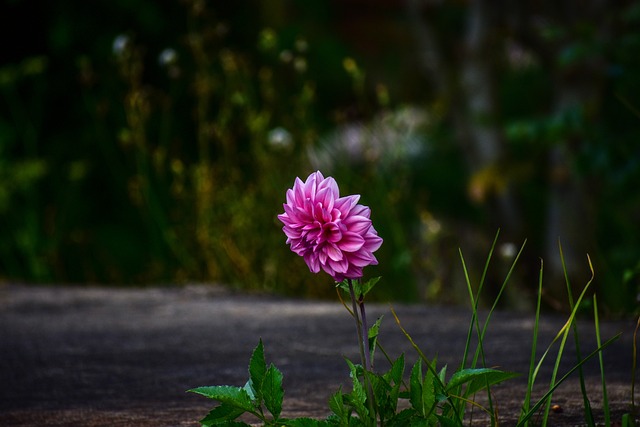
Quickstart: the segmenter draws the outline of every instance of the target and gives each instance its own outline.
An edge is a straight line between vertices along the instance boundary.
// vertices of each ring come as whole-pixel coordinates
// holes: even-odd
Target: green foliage
[[[217,386],[198,387],[187,391],[218,401],[220,404],[210,411],[208,415],[200,421],[203,426],[229,425],[249,425],[244,423],[237,423],[233,421],[247,412],[258,418],[266,425],[289,425],[287,420],[280,419],[284,396],[283,383],[283,374],[272,364],[267,368],[262,339],[252,353],[249,365],[249,379],[245,387]],[[316,425],[309,421],[300,421],[294,426],[311,426]],[[268,419],[264,412],[264,408],[272,415]]]
[[[262,391],[263,383],[265,380],[267,372],[267,368],[264,353],[264,347],[261,339],[258,345],[254,350],[249,365],[249,379],[252,391],[254,396],[259,399],[263,399]]]
[[[346,279],[341,282],[335,285],[349,295],[350,292],[349,287],[349,281],[351,281],[354,289],[354,293],[358,301],[363,301],[365,297],[373,288],[379,281],[381,278],[381,276],[369,279],[363,283],[360,279]]]
[[[474,369],[466,369],[456,372],[452,377],[446,387],[446,391],[452,391],[464,384],[468,384],[463,393],[463,397],[469,397],[486,388],[512,378],[516,376],[517,374],[506,372],[488,368],[478,368]]]
[[[284,393],[282,388],[283,374],[272,365],[267,369],[264,357],[264,347],[261,340],[252,353],[249,365],[250,379],[244,387],[219,386],[198,387],[189,391],[220,402],[201,422],[203,426],[228,425],[247,425],[234,421],[246,412],[260,419],[265,425],[308,426],[376,426],[378,421],[388,426],[419,425],[429,426],[442,425],[461,425],[462,420],[457,418],[454,402],[462,397],[466,403],[469,397],[496,384],[512,378],[513,374],[489,368],[465,369],[454,373],[449,381],[445,382],[446,368],[436,374],[434,362],[424,374],[420,358],[411,369],[408,389],[403,390],[404,383],[405,357],[401,355],[391,363],[389,370],[381,374],[365,371],[361,365],[357,365],[346,359],[352,382],[352,390],[346,394],[340,389],[329,398],[329,407],[332,413],[324,422],[305,418],[291,420],[280,418]],[[371,382],[375,404],[373,413],[366,389],[366,382]],[[399,399],[407,399],[411,407],[397,412]],[[272,417],[265,417],[263,408],[268,410]]]
[[[445,369],[441,371],[442,378],[430,370],[422,374],[422,361],[417,361],[411,372],[409,389],[403,392],[404,354],[393,361],[389,370],[381,374],[372,373],[346,359],[352,381],[352,391],[346,395],[340,388],[329,400],[329,407],[333,413],[324,422],[305,418],[291,420],[280,418],[284,393],[282,388],[283,374],[272,365],[266,369],[263,344],[261,340],[254,350],[249,365],[250,379],[244,387],[221,386],[198,387],[188,391],[220,402],[201,420],[202,426],[229,425],[247,425],[236,420],[246,412],[258,418],[266,425],[309,426],[322,426],[326,425],[349,426],[354,425],[375,426],[377,417],[386,425],[428,425],[435,425],[444,415],[450,413],[451,397],[448,393],[468,383],[467,393],[473,394],[491,385],[510,378],[511,375],[491,369],[466,370],[453,375],[448,385],[443,382]],[[365,388],[365,381],[370,381],[374,390],[375,412],[370,411],[370,403]],[[411,408],[397,412],[398,401],[407,395]],[[264,415],[263,408],[270,412],[271,418]],[[440,412],[435,411],[440,404]]]
[[[324,420],[281,418],[284,392],[282,388],[283,376],[273,365],[267,367],[262,339],[254,349],[249,364],[249,380],[244,387],[217,386],[196,388],[190,391],[218,401],[218,405],[201,421],[203,425],[245,425],[232,423],[245,413],[255,416],[266,425],[305,426],[375,427],[381,425],[394,427],[411,426],[463,426],[469,418],[467,408],[480,408],[488,418],[487,424],[494,426],[500,424],[491,389],[496,385],[512,379],[519,374],[487,367],[484,361],[484,338],[493,312],[518,260],[516,256],[497,297],[483,324],[478,321],[478,302],[490,261],[498,239],[497,234],[488,254],[477,295],[473,293],[465,260],[461,255],[462,266],[468,283],[472,312],[467,339],[460,367],[450,375],[445,366],[437,370],[437,361],[428,359],[402,325],[394,310],[391,311],[399,328],[416,351],[418,357],[405,379],[405,354],[392,360],[378,341],[382,317],[366,332],[370,348],[370,361],[361,353],[362,364],[356,364],[345,358],[351,381],[351,390],[345,393],[341,386],[329,399],[328,404],[331,414]],[[557,388],[576,372],[580,377],[583,364],[598,356],[605,406],[607,401],[603,356],[603,350],[620,337],[620,333],[602,343],[596,301],[594,297],[594,314],[597,348],[583,356],[580,350],[580,340],[575,329],[575,322],[578,311],[592,281],[588,282],[575,300],[570,293],[568,297],[572,310],[563,326],[539,358],[537,351],[543,276],[543,269],[541,264],[538,282],[538,298],[533,330],[531,357],[526,392],[516,426],[529,426],[533,416],[541,416],[543,426],[548,420],[551,399]],[[351,295],[354,308],[352,314],[358,324],[360,345],[362,338],[361,331],[366,325],[364,314],[364,295],[373,285],[368,284],[355,286],[353,281],[336,285]],[[533,390],[544,363],[556,344],[557,352],[548,388],[536,401],[532,402]],[[568,337],[573,332],[577,359],[573,367],[560,376],[560,362],[565,354]],[[389,363],[388,370],[373,369],[372,361],[376,350],[381,350]],[[585,387],[581,387],[587,425],[596,425]],[[469,337],[477,333],[477,348],[472,351]],[[478,396],[486,396],[486,406],[480,405]],[[606,424],[611,423],[608,408],[605,412]],[[626,416],[623,421],[630,425],[631,419]],[[272,416],[264,416],[265,408]],[[358,295],[351,291],[358,288]],[[357,315],[358,308],[362,316]]]
[[[380,316],[376,321],[369,329],[367,335],[369,344],[370,354],[370,359],[373,366],[374,360],[375,350],[377,346],[378,340],[379,331],[383,317],[384,316]]]
[[[188,391],[202,395],[210,399],[217,400],[226,405],[226,406],[224,411],[219,411],[220,415],[228,416],[230,413],[225,409],[231,406],[237,409],[248,412],[254,410],[254,405],[249,394],[245,388],[226,386],[210,386],[206,387],[199,387]]]
[[[282,404],[284,396],[284,391],[282,387],[283,375],[278,369],[271,365],[267,371],[262,386],[261,394],[264,396],[264,403],[266,407],[276,420],[278,419],[282,410]]]

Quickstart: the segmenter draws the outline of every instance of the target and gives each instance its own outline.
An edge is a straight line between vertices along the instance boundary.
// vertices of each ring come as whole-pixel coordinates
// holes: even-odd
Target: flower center
[[[335,222],[331,222],[323,224],[322,228],[321,239],[333,243],[340,241],[342,237],[342,234],[338,226]]]

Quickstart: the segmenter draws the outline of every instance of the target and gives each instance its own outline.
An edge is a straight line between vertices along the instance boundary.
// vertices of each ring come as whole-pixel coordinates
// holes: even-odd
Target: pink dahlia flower
[[[340,197],[338,185],[332,177],[324,178],[321,172],[317,171],[309,176],[304,183],[297,177],[292,189],[287,190],[283,213],[277,216],[284,225],[283,230],[292,251],[303,257],[310,270],[315,273],[324,270],[338,282],[348,279],[357,279],[363,276],[363,268],[368,265],[374,265],[379,263],[373,254],[381,245],[383,240],[379,237],[370,220],[370,208],[359,204],[359,195]]]

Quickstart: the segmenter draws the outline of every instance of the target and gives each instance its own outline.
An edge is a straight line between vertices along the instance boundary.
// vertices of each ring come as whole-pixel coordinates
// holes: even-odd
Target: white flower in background
[[[513,243],[508,242],[501,245],[499,249],[499,252],[502,257],[508,259],[512,258],[516,255],[517,251],[517,246]]]
[[[279,57],[282,62],[286,63],[290,63],[293,59],[293,54],[290,50],[284,49],[286,50],[281,51]]]
[[[159,54],[158,61],[161,66],[167,67],[173,65],[177,62],[177,53],[174,49],[170,48],[166,48]]]
[[[112,50],[113,54],[119,56],[123,55],[125,51],[129,48],[130,42],[130,38],[126,35],[120,33],[113,41],[112,46]]]
[[[303,38],[298,38],[295,43],[295,47],[297,51],[303,53],[307,51],[308,49],[308,42]]]
[[[282,127],[276,127],[268,132],[268,139],[269,145],[275,148],[280,149],[284,149],[288,148],[292,145],[293,141],[292,137],[289,131]]]
[[[297,72],[302,73],[304,73],[307,69],[307,63],[305,59],[301,57],[296,57],[294,61],[294,68]]]
[[[429,125],[430,118],[427,112],[421,109],[413,107],[405,107],[397,110],[383,113],[374,118],[371,122],[365,123],[356,122],[341,126],[323,138],[318,145],[310,149],[309,156],[313,168],[330,171],[338,164],[349,164],[376,163],[382,166],[392,167],[397,164],[414,158],[423,154],[428,145],[422,130]]]

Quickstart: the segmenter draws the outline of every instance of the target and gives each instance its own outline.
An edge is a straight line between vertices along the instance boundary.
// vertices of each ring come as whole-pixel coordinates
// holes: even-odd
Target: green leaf
[[[345,396],[347,402],[351,405],[362,420],[368,419],[369,413],[365,405],[366,403],[366,393],[362,384],[357,374],[357,368],[350,360],[346,359],[346,361],[350,369],[350,375],[352,379],[352,392]]]
[[[334,414],[336,415],[340,422],[340,425],[348,425],[348,417],[349,413],[347,408],[345,407],[343,397],[342,388],[340,387],[337,392],[332,395],[329,400],[329,407]]]
[[[413,408],[421,415],[425,415],[424,410],[422,396],[423,391],[422,390],[423,383],[422,368],[422,360],[418,359],[414,365],[411,372],[410,377],[410,381],[409,400]]]
[[[437,415],[437,419],[440,426],[443,427],[461,427],[462,425],[460,421],[454,418],[453,418]]]
[[[392,395],[393,388],[384,376],[369,372],[367,375],[372,384],[374,396],[374,401],[377,407],[377,412],[382,420],[385,420],[391,418],[395,412],[397,404],[397,399],[393,400]]]
[[[374,339],[378,336],[381,323],[383,316],[380,316],[376,321],[369,329],[368,334],[368,338],[371,339],[369,340]]]
[[[254,392],[254,388],[251,380],[248,380],[245,384],[243,388],[247,393],[248,394],[250,399],[254,404],[258,403]]]
[[[455,372],[446,387],[446,391],[450,391],[468,382],[469,384],[464,394],[465,397],[473,394],[489,386],[517,376],[517,374],[497,370],[489,368],[478,368],[474,369],[465,369]]]
[[[287,420],[281,423],[283,425],[289,427],[321,427],[330,426],[329,422],[321,420],[318,420],[310,418],[297,418],[292,420]],[[281,425],[279,422],[278,425]]]
[[[264,353],[264,348],[262,340],[260,339],[259,343],[253,351],[249,365],[250,384],[253,389],[254,395],[258,400],[262,400],[262,386],[266,375],[267,369]]]
[[[405,363],[404,354],[401,354],[393,363],[392,367],[390,369],[385,375],[385,376],[390,383],[392,380],[394,384],[400,384],[403,376],[405,367]]]
[[[349,280],[351,280],[353,287],[355,296],[358,300],[362,300],[368,293],[379,281],[382,277],[378,277],[367,280],[363,283],[357,279],[347,279],[341,282],[336,284],[336,286],[344,291],[348,294],[350,293],[349,286]]]
[[[208,427],[251,427],[251,425],[240,421],[222,421],[212,424],[202,424],[203,426]]]
[[[449,382],[446,386],[446,390],[449,391],[474,379],[487,373],[493,371],[489,368],[470,368],[468,369],[462,369],[454,373]]]
[[[404,427],[413,425],[411,422],[417,419],[424,420],[423,418],[419,418],[417,412],[411,408],[407,408],[398,413],[384,425],[388,427]]]
[[[519,376],[520,375],[516,373],[500,371],[496,370],[496,371],[487,373],[471,381],[465,391],[465,397],[471,396],[479,391],[483,390],[488,387]]]
[[[272,363],[266,373],[263,384],[262,389],[264,401],[266,407],[276,420],[278,419],[282,410],[282,406],[284,394],[282,383],[283,379],[283,375]]]
[[[400,388],[401,388],[405,365],[404,358],[404,354],[401,354],[394,362],[392,366],[388,372],[384,374],[384,377],[387,381],[392,387],[389,396],[390,402],[392,406],[393,411],[395,412],[397,408],[398,399],[400,398]]]
[[[442,369],[440,370],[439,374],[440,382],[441,384],[445,384],[446,377],[447,365],[444,365]]]
[[[341,282],[337,283],[336,282],[336,287],[341,289],[342,290],[346,293],[349,294],[350,292],[348,279],[346,279]]]
[[[210,426],[234,420],[246,411],[240,408],[223,403],[211,410],[207,416],[199,422],[204,426]]]
[[[372,364],[373,364],[376,346],[377,344],[377,339],[383,316],[380,316],[376,321],[368,330],[368,337],[370,352],[370,356]]]
[[[376,277],[370,279],[356,287],[356,296],[361,299],[362,298],[367,295],[370,290],[378,283],[381,278],[382,277]]]
[[[429,418],[433,412],[436,404],[436,398],[435,375],[430,368],[425,374],[422,386],[422,403],[425,416]]]
[[[216,400],[224,404],[245,410],[246,411],[254,411],[254,405],[251,400],[249,395],[244,388],[228,386],[208,386],[204,387],[198,387],[187,391],[202,395],[208,398]]]

